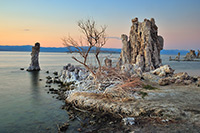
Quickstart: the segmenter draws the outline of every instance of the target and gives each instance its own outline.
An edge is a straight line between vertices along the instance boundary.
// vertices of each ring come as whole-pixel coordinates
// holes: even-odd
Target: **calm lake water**
[[[54,53],[40,52],[40,66],[42,70],[39,72],[33,72],[21,71],[20,68],[28,68],[31,59],[30,52],[0,52],[0,133],[15,132],[57,132],[57,124],[61,124],[60,125],[68,120],[68,116],[65,110],[60,109],[61,105],[64,104],[62,101],[56,100],[56,98],[52,98],[53,95],[47,94],[48,88],[44,87],[46,86],[45,79],[48,74],[46,74],[47,69],[49,71],[51,76],[54,71],[60,71],[65,64],[69,63],[78,64],[71,59],[71,54],[63,53]],[[200,75],[200,62],[168,62],[169,55],[162,55],[163,64],[169,64],[174,69],[176,69],[176,72],[185,71],[192,75]],[[116,61],[120,54],[107,55],[109,54],[102,54],[101,60],[107,56],[111,58]],[[75,127],[81,123],[75,122],[69,126],[68,132],[74,132]],[[94,62],[94,60],[91,56],[89,59],[90,62]],[[75,53],[74,56],[79,57]],[[43,81],[39,81],[40,78]]]

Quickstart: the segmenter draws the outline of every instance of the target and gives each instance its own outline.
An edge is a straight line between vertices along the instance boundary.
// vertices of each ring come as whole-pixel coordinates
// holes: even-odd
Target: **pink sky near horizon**
[[[163,1],[155,0],[151,1],[143,0],[139,1],[131,0],[119,1],[121,0],[113,0],[105,1],[107,0],[89,2],[91,0],[80,1],[82,0],[70,1],[67,2],[63,0],[55,1],[57,0],[28,0],[30,1],[22,0],[17,1],[13,0],[8,0],[4,1],[0,1],[0,17],[2,18],[0,22],[0,45],[34,45],[35,42],[40,42],[42,47],[63,47],[61,38],[70,35],[78,40],[81,34],[78,29],[77,24],[77,20],[88,18],[88,15],[95,20],[98,25],[108,25],[107,34],[109,39],[105,47],[110,48],[121,48],[122,46],[121,40],[114,38],[120,38],[121,34],[125,34],[129,35],[131,24],[131,19],[138,17],[141,23],[145,18],[150,19],[151,17],[155,18],[158,29],[158,34],[164,38],[164,49],[200,49],[200,17],[198,17],[200,12],[200,1],[196,0],[175,0]],[[103,7],[97,6],[103,3],[107,3]]]

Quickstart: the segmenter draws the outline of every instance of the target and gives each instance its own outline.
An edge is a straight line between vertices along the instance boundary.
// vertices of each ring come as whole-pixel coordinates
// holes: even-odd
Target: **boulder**
[[[188,85],[192,84],[192,81],[191,80],[185,80],[182,82],[186,85]]]
[[[172,83],[170,78],[168,77],[164,78],[161,78],[158,82],[159,85],[163,86],[168,85]]]
[[[155,23],[155,21],[153,18],[150,20],[146,19],[142,22],[138,22],[138,18],[136,18],[132,20],[132,24],[129,37],[127,35],[123,34],[121,36],[123,47],[121,51],[120,57],[118,62],[117,65],[119,67],[124,64],[130,63],[131,64],[135,64],[139,66],[143,72],[147,72],[151,70],[153,70],[161,66],[162,62],[161,64],[160,52],[163,48],[163,43],[164,41],[162,37],[158,35],[158,28]]]
[[[161,77],[164,77],[168,75],[172,75],[174,72],[174,71],[169,65],[166,65],[162,66],[150,72]]]
[[[191,78],[190,77],[186,72],[178,72],[180,73],[176,73],[172,76],[176,79],[179,79],[183,81],[183,80],[187,80]]]
[[[162,78],[158,76],[149,72],[144,72],[146,73],[142,73],[142,77],[146,80],[153,82],[158,83],[158,81]]]

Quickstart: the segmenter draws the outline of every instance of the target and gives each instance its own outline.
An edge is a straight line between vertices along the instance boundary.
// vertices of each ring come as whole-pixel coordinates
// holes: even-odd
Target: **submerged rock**
[[[40,42],[39,44],[38,42],[34,44],[36,45],[32,47],[31,59],[31,63],[28,69],[26,70],[29,71],[39,71],[40,69],[39,62],[39,58],[38,60],[39,56],[40,48]]]

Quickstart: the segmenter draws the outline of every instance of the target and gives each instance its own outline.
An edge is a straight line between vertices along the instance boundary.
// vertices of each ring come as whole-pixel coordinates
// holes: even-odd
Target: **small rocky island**
[[[40,45],[41,44],[37,42],[36,44],[35,42],[35,46],[32,47],[31,59],[31,63],[28,69],[26,70],[29,71],[40,71],[39,60]]]
[[[173,60],[171,56],[169,57],[169,61],[200,61],[200,53],[199,49],[197,52],[198,52],[196,55],[195,50],[190,50],[182,60],[180,56],[180,52],[179,51],[178,56],[176,56]]]
[[[169,132],[176,127],[182,128],[184,132],[185,127],[181,127],[182,122],[183,124],[194,132],[199,129],[200,119],[199,94],[200,96],[200,76],[193,77],[188,75],[186,72],[174,73],[174,70],[168,65],[162,65],[162,61],[160,57],[160,52],[163,48],[164,42],[164,38],[158,35],[158,29],[153,18],[149,20],[145,19],[143,22],[139,22],[137,18],[133,18],[129,37],[123,33],[121,36],[123,47],[116,67],[114,66],[111,59],[106,58],[104,61],[105,65],[101,67],[101,72],[96,68],[92,67],[93,75],[86,67],[75,66],[71,64],[67,64],[58,76],[56,73],[55,77],[48,76],[46,83],[49,84],[59,84],[58,90],[47,85],[46,87],[49,87],[49,93],[58,94],[57,98],[65,101],[66,104],[64,108],[69,111],[69,116],[71,120],[78,119],[77,114],[69,110],[74,110],[83,113],[88,113],[88,117],[92,119],[88,122],[86,127],[80,130],[87,132],[88,130],[87,126],[95,125],[99,126],[98,121],[94,122],[90,122],[95,118],[90,113],[98,112],[101,119],[105,118],[105,114],[109,114],[116,118],[120,119],[122,123],[127,126],[129,125],[130,130],[134,130],[135,127],[130,125],[145,123],[147,128],[141,129],[142,132],[148,132],[151,127],[155,128],[150,131],[155,131],[155,129],[162,131]],[[65,124],[59,128],[59,131],[66,130],[69,124]],[[106,119],[103,125],[107,124],[109,125],[116,122]],[[155,124],[160,124],[159,126],[155,126]],[[169,128],[165,128],[166,124]]]

